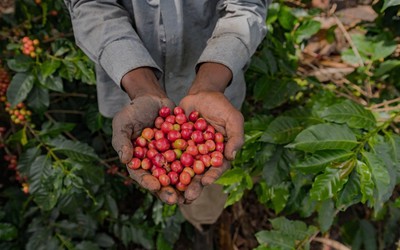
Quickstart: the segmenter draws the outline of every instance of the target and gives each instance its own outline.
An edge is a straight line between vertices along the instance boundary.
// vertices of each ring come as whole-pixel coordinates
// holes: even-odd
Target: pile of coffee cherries
[[[187,118],[184,111],[181,107],[175,107],[172,112],[169,107],[162,107],[159,111],[159,115],[154,122],[154,128],[145,128],[139,137],[134,140],[134,156],[127,166],[132,169],[142,169],[147,170],[160,181],[161,186],[173,186],[178,190],[184,192],[194,176],[202,174],[210,167],[219,167],[223,164],[224,136],[218,132],[196,111],[191,112]]]

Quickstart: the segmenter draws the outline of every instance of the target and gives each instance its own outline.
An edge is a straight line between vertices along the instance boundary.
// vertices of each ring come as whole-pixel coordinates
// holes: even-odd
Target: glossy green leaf
[[[307,20],[300,24],[300,26],[295,30],[294,35],[295,38],[297,43],[301,43],[304,40],[309,38],[313,35],[317,33],[320,29],[321,27],[321,23],[318,21],[311,19],[309,20]]]
[[[10,105],[14,106],[26,99],[29,93],[32,89],[34,84],[34,77],[32,74],[24,73],[17,73],[12,79],[10,84],[7,90],[7,100],[12,104]]]
[[[298,134],[294,141],[290,144],[287,145],[287,147],[308,152],[313,152],[317,151],[330,149],[335,150],[350,150],[359,144],[358,143],[354,134],[348,127],[344,125],[328,124],[318,124],[309,127]]]
[[[215,183],[223,185],[229,185],[241,182],[244,177],[244,171],[240,168],[234,168],[226,171],[223,174]]]
[[[278,231],[260,231],[255,234],[255,236],[258,242],[264,245],[269,247],[264,249],[266,249],[270,250],[270,249],[291,250],[295,249],[295,239]]]
[[[324,233],[328,231],[332,225],[335,217],[336,215],[333,201],[330,199],[322,202],[321,205],[318,210],[318,221],[320,228],[321,232]]]
[[[75,249],[78,250],[100,250],[100,247],[96,244],[93,242],[87,241],[84,241],[80,242],[80,243],[76,245]]]
[[[327,165],[336,163],[337,162],[342,162],[348,159],[353,156],[354,156],[354,153],[350,151],[340,150],[321,150],[323,151],[318,151],[314,153],[310,156],[305,159],[294,166],[297,169],[305,173],[317,173],[323,170]]]
[[[285,144],[291,142],[296,136],[303,128],[299,122],[293,118],[283,116],[279,116],[271,122],[260,139],[260,141],[278,144]]]
[[[42,185],[42,179],[44,179],[51,175],[52,169],[52,163],[49,157],[45,156],[46,155],[42,155],[35,158],[30,167],[29,171],[30,189],[30,193],[34,193],[39,190],[41,185]]]
[[[282,5],[280,9],[280,11],[278,17],[279,22],[283,28],[288,30],[292,30],[294,26],[297,21],[296,17],[293,15],[291,10],[289,7]]]
[[[61,78],[62,77],[57,76],[53,76],[51,75],[45,79],[40,79],[41,86],[42,86],[47,89],[59,92],[63,92],[63,82]]]
[[[279,213],[285,208],[288,201],[290,195],[289,191],[289,184],[287,183],[280,183],[282,184],[270,188],[270,196],[273,207],[273,208],[277,214]]]
[[[50,76],[59,68],[61,64],[60,60],[51,59],[43,62],[40,67],[41,73],[44,80],[48,78]]]
[[[394,6],[400,5],[400,0],[384,0],[384,3],[382,7],[381,12],[385,11],[388,8]]]
[[[17,55],[15,58],[9,59],[7,61],[7,66],[12,70],[16,72],[27,72],[31,67],[34,62],[32,59],[26,56],[21,55]]]
[[[366,109],[362,106],[350,100],[347,100],[342,102],[328,107],[321,115],[321,117],[329,121],[337,123],[346,123],[349,127],[354,128],[362,128],[369,129],[373,128],[376,124],[376,120],[372,112]]]
[[[363,152],[363,159],[369,168],[372,174],[372,178],[374,182],[375,186],[374,197],[374,206],[377,212],[382,208],[383,203],[387,201],[390,197],[392,193],[392,189],[390,185],[390,176],[388,171],[385,166],[384,162],[380,159],[378,155],[370,152]]]
[[[344,210],[352,205],[359,203],[361,200],[362,196],[360,192],[360,177],[357,171],[353,171],[350,175],[347,182],[339,193],[337,198],[336,205],[339,209]]]
[[[379,65],[375,72],[376,77],[377,76],[381,76],[392,71],[394,69],[398,67],[400,67],[400,60],[386,60],[380,64]]]
[[[373,200],[374,187],[374,183],[372,179],[372,174],[370,170],[367,165],[363,162],[359,161],[357,161],[356,169],[358,174],[359,174],[360,184],[360,190],[362,194],[361,202],[364,203],[368,200]]]
[[[20,157],[18,161],[18,165],[17,168],[20,172],[21,174],[26,176],[27,175],[29,174],[30,168],[31,165],[34,161],[40,154],[40,149],[36,147],[33,147],[28,149],[20,155]]]
[[[271,109],[277,107],[281,105],[285,102],[289,100],[290,96],[294,95],[299,89],[299,86],[294,81],[290,80],[286,80],[272,81],[266,77],[261,77],[256,83],[253,90],[255,99],[263,102],[264,108]]]
[[[30,107],[36,112],[41,113],[43,112],[49,107],[50,103],[50,98],[48,89],[46,89],[40,86],[33,88],[29,94],[27,100],[29,107]]]
[[[346,181],[340,178],[340,174],[341,170],[340,169],[330,168],[330,167],[325,169],[325,172],[319,175],[315,178],[314,182],[310,191],[310,196],[312,199],[319,200],[326,200],[326,199],[334,197],[341,188],[342,188]]]
[[[69,157],[74,160],[81,161],[90,161],[98,159],[98,157],[92,148],[86,144],[82,142],[78,141],[73,141],[65,139],[59,138],[57,138],[50,141],[49,140],[49,144],[54,147],[53,151],[59,153],[63,154]]]

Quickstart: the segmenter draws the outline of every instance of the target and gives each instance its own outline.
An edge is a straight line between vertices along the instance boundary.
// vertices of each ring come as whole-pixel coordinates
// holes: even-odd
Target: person
[[[163,201],[169,204],[178,204],[183,215],[194,227],[201,231],[204,225],[214,224],[222,212],[227,197],[222,191],[222,187],[213,183],[230,165],[229,161],[233,160],[244,141],[243,117],[240,111],[246,92],[244,73],[250,59],[265,36],[266,30],[265,20],[269,2],[265,0],[214,0],[176,1],[166,0],[64,0],[70,14],[76,43],[95,64],[99,110],[104,116],[113,118],[113,132],[112,143],[122,163],[126,164],[131,160],[133,152],[132,139],[137,137],[143,128],[152,126],[159,109],[163,106],[173,107],[178,104],[187,114],[195,110],[226,137],[223,166],[218,168],[210,168],[205,174],[195,177],[183,196],[171,187],[161,187],[157,179],[144,170],[128,170],[130,175],[138,184],[154,193]]]

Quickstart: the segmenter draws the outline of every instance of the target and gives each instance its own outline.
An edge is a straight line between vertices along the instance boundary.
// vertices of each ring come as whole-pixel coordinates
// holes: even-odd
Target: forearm
[[[159,84],[157,79],[154,73],[154,69],[147,67],[141,67],[133,70],[129,72],[123,76],[121,82],[121,86],[128,95],[132,101],[134,99],[137,97],[147,95],[151,95],[162,98],[166,97],[165,93]]]
[[[190,89],[189,90],[188,94],[196,94],[202,91],[215,91],[223,93],[226,88],[229,84],[232,78],[232,73],[230,69],[223,64],[207,62],[200,65],[195,79]]]

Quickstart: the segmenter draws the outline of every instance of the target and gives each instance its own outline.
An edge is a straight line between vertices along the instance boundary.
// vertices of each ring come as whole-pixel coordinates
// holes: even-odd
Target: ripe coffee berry
[[[132,169],[136,169],[140,168],[148,171],[157,178],[162,186],[172,186],[183,193],[196,175],[204,174],[210,166],[219,167],[223,164],[224,136],[220,133],[215,131],[215,128],[204,119],[199,112],[195,111],[186,116],[184,110],[180,107],[176,107],[172,110],[167,107],[162,107],[158,113],[159,116],[155,119],[153,128],[144,128],[139,137],[133,140],[134,150],[134,158],[126,165]]]

